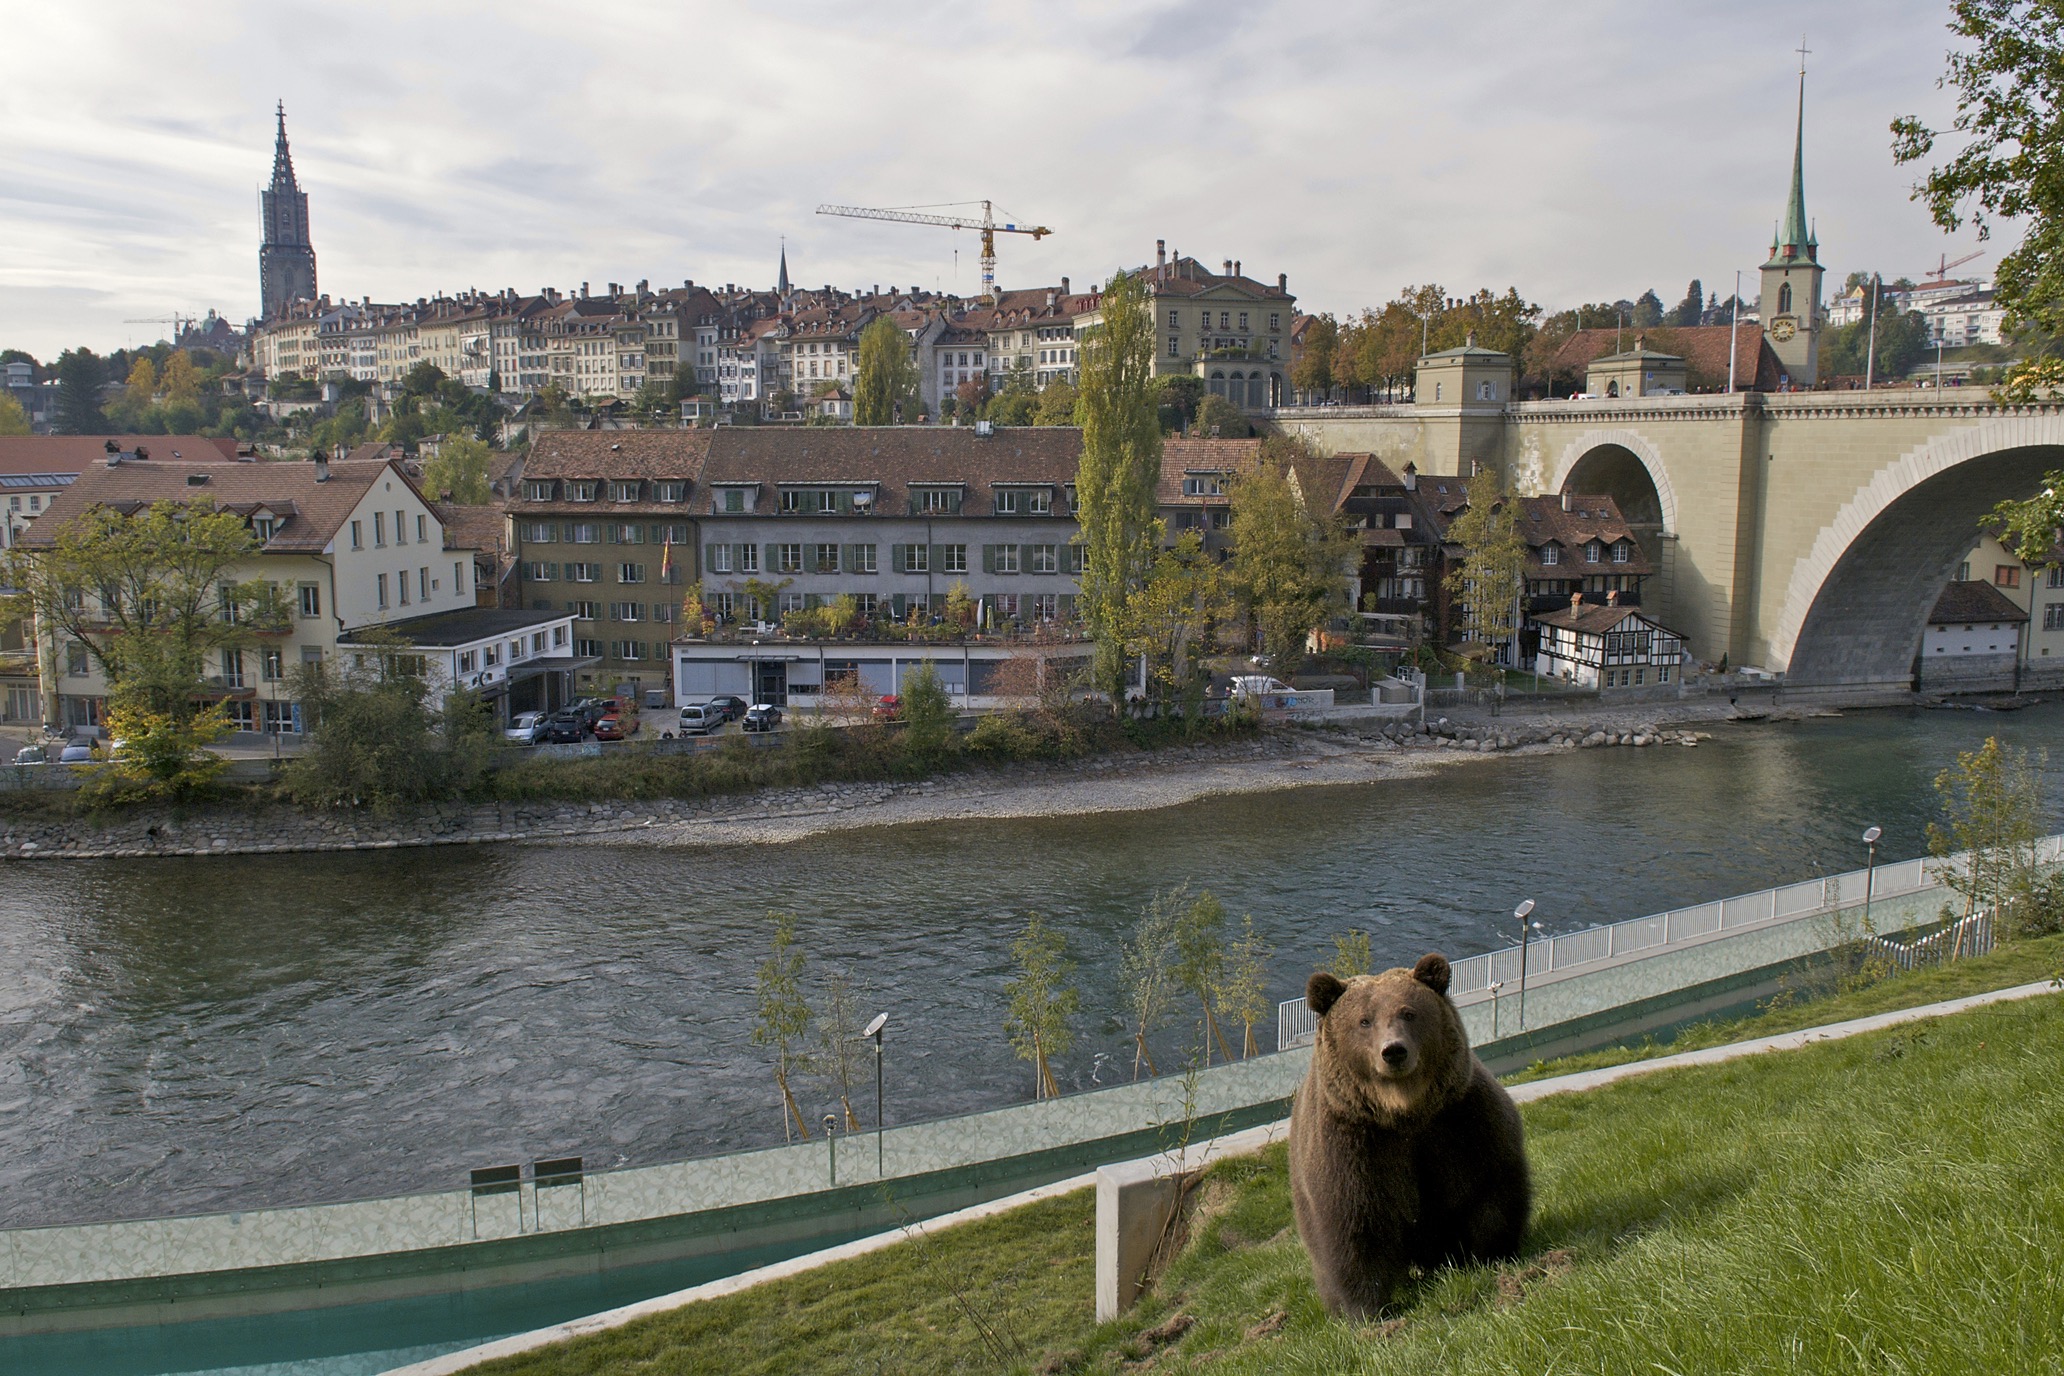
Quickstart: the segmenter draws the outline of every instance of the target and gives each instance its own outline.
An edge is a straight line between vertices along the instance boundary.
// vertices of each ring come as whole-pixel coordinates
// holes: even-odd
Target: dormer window
[[[526,480],[524,484],[524,495],[526,500],[543,502],[552,500],[554,495],[554,483],[550,480]]]
[[[639,501],[641,485],[637,480],[615,480],[610,483],[610,500],[621,504]]]
[[[1630,556],[1630,547],[1629,542],[1623,540],[1614,542],[1612,548],[1612,563],[1621,564],[1629,562]]]
[[[271,541],[279,523],[276,517],[268,515],[257,515],[252,518],[252,532],[260,543]]]
[[[1219,473],[1186,475],[1183,481],[1183,496],[1190,497],[1224,496],[1226,491],[1226,475]]]
[[[1551,542],[1542,546],[1540,550],[1540,561],[1542,565],[1547,566],[1559,565],[1560,559],[1560,546]]]
[[[1046,515],[1052,512],[1052,495],[1049,489],[1036,489],[1026,493],[1028,515]]]
[[[685,499],[687,484],[683,481],[660,481],[654,483],[654,500],[663,503],[679,503]]]
[[[567,485],[567,500],[574,502],[592,503],[597,499],[598,482],[592,481],[569,481]]]
[[[1601,562],[1603,555],[1603,546],[1601,541],[1591,540],[1585,547],[1586,563],[1596,563]]]

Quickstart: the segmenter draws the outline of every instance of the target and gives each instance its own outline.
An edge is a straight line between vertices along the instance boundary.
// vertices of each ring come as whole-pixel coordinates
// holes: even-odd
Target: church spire
[[[784,237],[781,248],[779,269],[776,287],[777,294],[784,296],[790,294],[790,281],[786,262]]]
[[[275,194],[298,191],[284,121],[283,100],[276,102],[277,128],[272,183],[272,188]]]
[[[1817,262],[1817,242],[1804,210],[1803,171],[1803,105],[1806,49],[1802,38],[1794,161],[1789,194],[1783,220],[1773,243],[1771,257],[1773,263],[1802,258]]]
[[[276,144],[271,186],[261,192],[262,235],[260,253],[262,319],[278,318],[295,300],[314,300],[317,295],[315,255],[310,241],[307,197],[296,181],[284,121],[284,109],[282,101],[276,103]]]

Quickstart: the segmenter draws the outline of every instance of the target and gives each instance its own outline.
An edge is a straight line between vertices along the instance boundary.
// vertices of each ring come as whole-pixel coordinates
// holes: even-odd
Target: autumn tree
[[[1008,1002],[1004,1028],[1018,1059],[1030,1062],[1035,1070],[1035,1098],[1059,1097],[1059,1089],[1051,1068],[1051,1058],[1066,1054],[1075,1041],[1071,1022],[1079,1009],[1080,995],[1068,980],[1075,966],[1067,956],[1065,938],[1033,914],[1010,950],[1018,973],[1003,988]]]
[[[1162,451],[1158,418],[1159,385],[1152,372],[1156,335],[1144,283],[1122,271],[1112,278],[1103,296],[1102,319],[1083,338],[1078,408],[1084,433],[1077,477],[1079,537],[1085,549],[1079,606],[1094,642],[1093,678],[1118,714],[1123,708],[1129,673],[1124,636],[1128,607],[1150,576],[1160,535],[1154,502]]]
[[[1371,941],[1368,933],[1360,929],[1352,929],[1335,937],[1335,954],[1327,969],[1343,981],[1359,975],[1370,973],[1372,969]]]
[[[1266,967],[1272,952],[1255,928],[1252,915],[1243,916],[1241,932],[1229,946],[1216,991],[1218,1008],[1228,1019],[1239,1023],[1243,1031],[1242,1060],[1254,1056],[1257,1050],[1253,1027],[1267,1017],[1271,1005],[1266,996]]]
[[[1039,426],[1071,426],[1077,423],[1077,388],[1064,380],[1050,383],[1039,392],[1037,404],[1032,419],[1033,424]]]
[[[916,421],[920,378],[907,333],[890,316],[882,315],[867,326],[860,336],[853,402],[854,424],[862,426],[883,426]]]
[[[1230,1062],[1231,1054],[1218,1022],[1214,1005],[1222,981],[1226,956],[1225,934],[1226,912],[1222,903],[1206,890],[1182,906],[1175,931],[1175,955],[1171,973],[1176,985],[1197,997],[1202,1016],[1204,1063],[1209,1065],[1212,1042],[1215,1038],[1223,1059]]]
[[[2039,771],[2027,751],[2002,744],[1990,736],[1979,750],[1959,752],[1955,766],[1941,771],[1933,782],[1942,805],[1943,821],[1928,825],[1929,852],[1945,863],[1939,870],[1945,883],[1965,898],[1965,915],[1982,905],[1992,908],[2003,935],[2012,936],[2015,900],[2031,891],[2037,866],[2035,844],[2039,837],[2042,795]]]
[[[770,911],[767,918],[773,925],[769,955],[756,971],[754,1024],[750,1036],[751,1044],[770,1048],[774,1052],[777,1084],[784,1107],[784,1136],[810,1138],[807,1122],[793,1095],[791,1071],[808,1065],[808,1049],[814,1014],[801,985],[806,956],[798,946],[794,914]]]
[[[1253,471],[1235,479],[1230,488],[1232,559],[1229,578],[1242,611],[1249,617],[1264,652],[1279,677],[1294,672],[1305,656],[1309,635],[1349,609],[1349,575],[1358,548],[1351,533],[1334,516],[1329,504],[1319,510],[1302,490],[1292,460],[1312,454],[1296,441],[1265,440],[1262,460]]]
[[[486,505],[492,500],[489,472],[493,452],[485,442],[468,436],[449,436],[438,447],[438,453],[422,463],[423,486],[432,494],[461,505]]]
[[[1517,525],[1517,501],[1506,494],[1492,469],[1479,469],[1467,486],[1468,508],[1448,525],[1447,540],[1462,547],[1462,556],[1448,577],[1448,589],[1459,611],[1463,637],[1490,651],[1510,640],[1517,628],[1518,606],[1527,547]]]
[[[167,404],[197,401],[200,388],[200,376],[189,354],[183,350],[176,350],[165,360],[158,382],[159,390],[163,392]]]
[[[1340,327],[1335,317],[1329,313],[1315,316],[1305,330],[1298,360],[1291,370],[1291,383],[1307,401],[1322,400],[1329,396],[1335,384],[1333,367],[1335,352],[1340,336]]]
[[[0,392],[0,436],[18,436],[32,434],[32,426],[28,416],[21,404],[10,393]]]
[[[1124,637],[1130,656],[1147,662],[1146,694],[1157,703],[1178,702],[1192,721],[1201,717],[1203,692],[1209,678],[1201,660],[1214,626],[1234,612],[1220,564],[1204,549],[1200,532],[1184,531],[1173,544],[1160,547],[1144,587],[1127,605]]]
[[[1240,409],[1223,395],[1212,393],[1203,396],[1197,406],[1194,430],[1201,436],[1228,439],[1244,439],[1252,436],[1253,428]]]

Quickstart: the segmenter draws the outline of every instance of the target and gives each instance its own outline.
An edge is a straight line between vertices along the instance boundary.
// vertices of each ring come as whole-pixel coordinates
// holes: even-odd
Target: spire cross
[[[1806,39],[1803,34],[1801,47],[1797,51],[1801,57],[1800,74],[1802,78],[1805,73],[1806,63],[1806,58],[1811,51],[1806,45]]]

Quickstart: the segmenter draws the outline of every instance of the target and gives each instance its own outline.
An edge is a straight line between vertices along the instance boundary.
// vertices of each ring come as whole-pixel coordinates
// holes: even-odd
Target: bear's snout
[[[1382,1058],[1388,1067],[1394,1070],[1404,1068],[1410,1057],[1410,1049],[1403,1041],[1391,1041],[1384,1046],[1381,1053]]]

